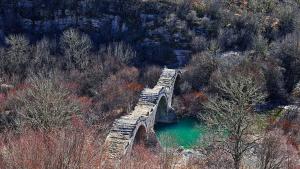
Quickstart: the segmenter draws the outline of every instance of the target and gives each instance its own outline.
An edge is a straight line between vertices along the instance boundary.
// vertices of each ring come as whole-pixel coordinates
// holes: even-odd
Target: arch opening
[[[164,123],[168,121],[168,107],[167,103],[168,104],[165,96],[161,97],[160,101],[159,101],[155,117],[155,123]]]
[[[174,85],[174,89],[173,93],[174,91],[173,95],[176,96],[180,95],[181,93],[181,85],[182,81],[179,75],[176,77],[176,79]]]
[[[146,140],[146,133],[147,135],[146,129],[142,124],[137,131],[134,139],[134,145],[143,144],[145,144]]]

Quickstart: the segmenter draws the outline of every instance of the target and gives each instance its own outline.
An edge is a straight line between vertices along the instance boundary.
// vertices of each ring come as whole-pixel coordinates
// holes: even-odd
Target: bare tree
[[[229,72],[218,72],[213,84],[214,88],[218,91],[218,95],[209,98],[208,102],[204,104],[207,113],[204,118],[205,118],[210,126],[218,127],[220,132],[219,134],[225,136],[220,140],[223,144],[222,148],[231,155],[234,162],[234,169],[240,169],[241,161],[246,151],[250,150],[256,141],[253,137],[251,130],[254,124],[255,114],[253,110],[256,104],[263,101],[265,97],[262,86],[258,82],[257,77],[258,75],[247,73],[240,70],[234,70]]]
[[[33,59],[32,63],[33,68],[37,70],[38,71],[42,70],[50,66],[51,62],[50,45],[50,43],[48,39],[45,38],[35,44],[33,51]]]
[[[61,40],[62,47],[65,53],[65,55],[67,59],[67,67],[70,68],[75,67],[80,69],[83,70],[87,68],[89,61],[89,54],[92,47],[92,42],[89,37],[85,34],[81,34],[78,30],[73,29],[69,29],[63,33]]]
[[[26,65],[24,65],[28,62],[30,55],[30,53],[31,49],[29,41],[25,36],[17,35],[10,35],[10,36],[6,38],[6,42],[9,46],[9,48],[7,50],[7,54],[5,58],[7,64],[7,68],[10,73],[20,73],[25,70]]]
[[[257,149],[257,155],[259,163],[259,168],[262,169],[281,169],[286,168],[289,162],[288,159],[288,152],[285,138],[284,137],[282,132],[278,131],[273,131],[266,134],[261,143]]]
[[[72,98],[70,92],[59,83],[57,79],[51,77],[47,78],[40,76],[34,76],[29,79],[29,87],[24,90],[19,92],[16,99],[16,107],[17,111],[20,115],[22,120],[27,124],[35,128],[48,129],[52,127],[61,127],[66,125],[69,123],[72,116],[73,115],[80,113],[80,108],[79,103]]]
[[[109,44],[105,49],[101,49],[103,50],[106,57],[112,57],[116,59],[125,64],[129,64],[132,60],[133,59],[136,57],[136,53],[134,49],[129,45],[124,43],[125,42],[116,42]]]

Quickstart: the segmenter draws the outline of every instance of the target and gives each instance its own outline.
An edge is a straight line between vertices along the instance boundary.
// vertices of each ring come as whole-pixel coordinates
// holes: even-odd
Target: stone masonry
[[[109,134],[108,135],[105,142],[104,157],[102,165],[105,168],[120,168],[121,161],[126,155],[130,154],[132,148],[136,138],[135,138],[137,133],[141,128],[147,133],[143,133],[146,137],[154,133],[153,128],[157,120],[157,116],[161,113],[171,112],[174,113],[174,111],[168,111],[173,109],[171,106],[175,83],[178,79],[180,75],[180,71],[178,70],[164,68],[155,88],[149,89],[151,88],[146,88],[141,92],[140,98],[135,108],[131,113],[120,118],[115,120]]]

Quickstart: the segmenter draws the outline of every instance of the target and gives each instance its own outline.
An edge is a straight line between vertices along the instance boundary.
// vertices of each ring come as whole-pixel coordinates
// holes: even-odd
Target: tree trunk
[[[235,158],[234,159],[234,169],[240,169],[240,165],[241,161],[239,157]]]

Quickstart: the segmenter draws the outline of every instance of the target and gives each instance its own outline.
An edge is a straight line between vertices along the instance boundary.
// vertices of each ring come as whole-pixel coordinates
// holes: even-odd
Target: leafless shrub
[[[277,130],[273,131],[271,131],[265,135],[263,139],[257,148],[256,152],[258,160],[258,165],[260,169],[284,169],[293,168],[298,155],[297,155],[295,150],[293,151],[294,148],[290,145],[289,146],[286,138],[281,131]]]
[[[147,169],[145,168],[154,169],[158,169],[160,168],[159,163],[160,165],[160,161],[159,156],[149,149],[149,148],[142,144],[139,144],[134,146],[131,154],[129,158],[125,160],[124,164],[122,164],[123,168],[126,169],[140,169],[142,168]]]
[[[193,88],[198,88],[202,85],[206,85],[208,83],[208,79],[209,79],[212,73],[216,68],[217,64],[216,65],[216,61],[210,53],[199,53],[194,55],[193,55],[191,60],[187,66],[187,70],[184,74],[184,79],[191,84]]]
[[[25,130],[18,134],[15,134],[11,132],[7,133],[2,133],[0,139],[0,168],[11,169],[19,168],[42,169],[63,169],[67,168],[78,169],[84,169],[99,168],[100,164],[102,147],[103,140],[96,135],[96,130],[78,126],[73,128],[59,130],[41,131]]]
[[[28,81],[28,86],[26,89],[19,91],[15,99],[17,104],[16,105],[17,112],[20,114],[22,121],[31,126],[35,128],[48,129],[52,127],[61,127],[69,124],[72,115],[80,113],[80,107],[78,103],[73,99],[71,93],[56,79],[52,77],[48,78],[41,76],[32,76]]]
[[[178,163],[181,156],[180,157],[180,153],[176,152],[179,146],[176,143],[176,138],[172,137],[174,136],[162,135],[160,139],[161,147],[162,145],[162,150],[160,154],[160,168],[167,169],[174,169]]]
[[[150,87],[151,88],[155,86],[160,76],[162,70],[160,70],[162,69],[156,66],[150,66],[149,68],[148,66],[143,74],[142,80],[143,84],[144,84]]]
[[[128,67],[121,70],[119,71],[115,74],[110,76],[104,81],[102,86],[98,88],[98,91],[102,99],[102,111],[111,112],[112,112],[111,116],[117,117],[120,113],[125,112],[129,113],[134,106],[135,105],[138,98],[139,92],[143,89],[143,85],[136,82],[139,75],[139,71],[135,68],[128,68]],[[118,114],[115,114],[117,110]]]

